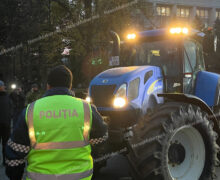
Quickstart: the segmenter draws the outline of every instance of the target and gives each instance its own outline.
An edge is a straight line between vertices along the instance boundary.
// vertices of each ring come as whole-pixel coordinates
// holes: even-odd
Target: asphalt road
[[[1,150],[2,148],[0,144],[0,180],[9,180],[5,175],[5,170],[2,164],[2,158],[3,160],[2,155],[2,151]]]
[[[107,168],[102,168],[101,172],[104,174],[94,179],[97,180],[104,180],[102,179],[108,180],[119,179],[116,177],[126,177],[127,175],[127,169],[128,167],[126,162],[123,156],[118,156],[111,158],[107,163]],[[0,148],[0,180],[9,180],[6,176],[4,172],[5,170],[2,164],[2,160],[1,145]],[[220,180],[220,168],[218,168],[217,173],[218,177],[217,180]],[[120,159],[120,163],[118,163],[118,159]],[[114,172],[114,174],[112,175],[113,174],[108,172]]]

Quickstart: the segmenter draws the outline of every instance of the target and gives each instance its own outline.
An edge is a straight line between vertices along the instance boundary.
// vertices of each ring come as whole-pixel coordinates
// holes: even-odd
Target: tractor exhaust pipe
[[[115,32],[114,31],[110,31],[110,34],[113,41],[113,42],[112,56],[119,56],[120,54],[120,39],[119,35]]]
[[[110,31],[110,35],[113,41],[113,46],[110,59],[109,62],[109,66],[116,66],[120,65],[119,57],[120,55],[120,39],[119,35],[115,32],[114,31]]]

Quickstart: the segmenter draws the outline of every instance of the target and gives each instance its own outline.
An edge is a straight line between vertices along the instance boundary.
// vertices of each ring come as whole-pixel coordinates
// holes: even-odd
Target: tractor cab
[[[134,35],[130,34],[128,35],[126,40],[121,47],[120,60],[121,66],[141,66],[145,65],[156,66],[160,67],[162,71],[164,79],[164,91],[167,93],[179,92],[180,93],[193,94],[195,86],[196,74],[200,71],[205,69],[202,47],[200,43],[197,39],[203,35],[198,33],[194,30],[190,30],[187,28],[172,28],[170,29],[164,29],[152,30],[138,33]]]
[[[149,109],[153,109],[159,104],[163,104],[165,100],[169,97],[181,99],[190,99],[193,95],[193,99],[197,103],[204,104],[212,108],[220,104],[220,75],[205,71],[205,67],[201,42],[202,38],[204,34],[196,30],[190,29],[186,27],[172,28],[150,30],[136,33],[128,34],[125,39],[120,44],[120,37],[114,32],[113,45],[112,60],[116,60],[114,68],[109,69],[99,74],[91,81],[89,89],[89,97],[91,102],[95,104],[102,115],[111,116],[112,121],[117,121],[118,114],[122,115],[122,107],[126,115],[120,122],[125,126],[132,125],[134,121],[127,113],[131,109],[141,109],[142,114],[148,113]],[[194,99],[199,99],[198,102]],[[129,122],[128,118],[132,119]]]

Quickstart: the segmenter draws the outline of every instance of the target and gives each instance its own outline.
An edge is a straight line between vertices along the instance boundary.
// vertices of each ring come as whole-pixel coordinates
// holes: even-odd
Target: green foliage
[[[55,65],[62,64],[61,58],[65,57],[61,54],[66,46],[70,49],[70,53],[67,57],[69,61],[68,65],[73,72],[74,80],[74,86],[83,82],[87,85],[94,76],[101,71],[108,68],[109,48],[109,42],[110,40],[109,31],[113,30],[121,34],[130,28],[131,20],[131,12],[134,6],[113,10],[129,2],[129,0],[53,0],[2,0],[0,4],[0,15],[1,19],[0,26],[0,51],[22,43],[22,48],[16,50],[0,56],[0,61],[3,59],[9,59],[9,62],[15,61],[14,71],[9,78],[14,78],[15,75],[24,84],[36,82],[46,84],[46,74],[50,68]],[[98,15],[96,19],[81,24],[71,28],[65,28],[96,15]],[[93,66],[92,64],[92,60],[96,59],[99,66]],[[7,69],[13,68],[11,62]],[[32,69],[34,69],[35,74],[32,76]],[[30,40],[37,40],[30,42]],[[112,13],[106,13],[108,11]]]

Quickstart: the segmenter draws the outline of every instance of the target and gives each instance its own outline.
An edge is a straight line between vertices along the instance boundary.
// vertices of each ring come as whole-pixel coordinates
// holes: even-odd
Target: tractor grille
[[[94,104],[98,107],[111,107],[113,102],[114,95],[113,94],[115,90],[116,86],[117,85],[95,85],[91,87],[91,96],[93,104]]]

